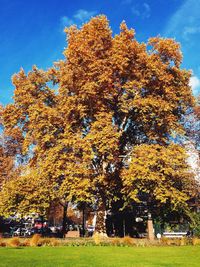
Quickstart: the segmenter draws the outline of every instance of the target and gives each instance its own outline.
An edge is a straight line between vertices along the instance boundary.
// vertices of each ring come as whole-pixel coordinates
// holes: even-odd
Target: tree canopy
[[[7,183],[1,193],[5,195],[10,186],[23,187],[21,180],[33,181],[30,185],[26,198],[30,206],[35,207],[35,198],[44,194],[45,201],[58,199],[65,207],[70,202],[90,202],[96,205],[97,210],[104,211],[111,209],[117,205],[119,209],[129,205],[134,201],[139,202],[142,191],[149,194],[149,200],[153,199],[160,205],[167,202],[171,204],[171,208],[177,208],[182,205],[193,196],[194,179],[186,163],[186,156],[183,148],[178,144],[173,144],[175,134],[184,134],[184,128],[180,121],[187,109],[193,106],[194,101],[189,84],[191,73],[180,66],[182,58],[179,44],[172,39],[158,37],[150,38],[147,43],[141,43],[136,40],[134,30],[128,28],[124,21],[120,26],[120,33],[113,36],[108,20],[105,16],[98,16],[93,18],[79,29],[75,25],[66,29],[67,39],[67,47],[64,51],[65,59],[56,63],[47,71],[39,70],[36,66],[27,74],[22,70],[13,76],[14,94],[14,103],[6,106],[3,115],[5,131],[12,132],[19,132],[17,136],[22,144],[22,150],[17,152],[26,157],[31,170],[24,177],[22,173]],[[40,178],[36,186],[34,177],[37,172]],[[104,226],[97,224],[99,231],[105,231]],[[26,203],[22,201],[21,205],[25,207]],[[22,189],[19,194],[24,194]]]

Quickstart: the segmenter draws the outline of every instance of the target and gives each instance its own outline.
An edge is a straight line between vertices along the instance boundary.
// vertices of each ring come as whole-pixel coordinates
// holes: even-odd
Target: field
[[[125,267],[131,266],[138,267],[174,267],[178,266],[183,267],[200,267],[200,246],[168,247],[146,247],[142,248],[132,247],[96,247],[38,247],[30,248],[32,247],[22,248],[0,248],[0,266],[25,267],[59,267],[63,266],[72,267],[87,267],[91,266],[104,267],[108,266],[116,267],[120,266]]]

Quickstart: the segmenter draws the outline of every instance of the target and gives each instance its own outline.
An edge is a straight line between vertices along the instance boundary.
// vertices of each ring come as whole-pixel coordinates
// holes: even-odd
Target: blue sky
[[[170,37],[174,38],[181,43],[184,59],[182,66],[193,71],[193,76],[191,80],[191,85],[196,96],[200,90],[200,0],[113,0],[106,1],[98,0],[89,1],[89,0],[82,1],[74,0],[73,1],[65,0],[0,0],[0,103],[5,104],[12,102],[13,88],[11,81],[12,74],[18,72],[21,66],[28,72],[34,64],[41,68],[46,69],[51,66],[53,62],[63,58],[62,52],[66,45],[65,38],[63,31],[64,27],[75,23],[79,26],[93,16],[100,14],[105,14],[110,21],[113,33],[119,33],[119,25],[122,20],[125,20],[128,26],[136,29],[136,38],[140,41],[147,41],[148,37],[160,35],[164,37]]]

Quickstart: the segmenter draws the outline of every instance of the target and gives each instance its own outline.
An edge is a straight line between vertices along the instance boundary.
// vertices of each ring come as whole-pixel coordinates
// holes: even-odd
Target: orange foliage
[[[174,40],[157,37],[151,38],[147,44],[137,42],[133,28],[129,30],[124,21],[120,27],[120,33],[113,37],[107,18],[103,16],[97,16],[84,25],[79,29],[74,26],[66,29],[68,45],[64,52],[65,59],[57,63],[46,72],[35,67],[27,74],[22,70],[13,76],[13,83],[15,87],[14,98],[14,103],[7,106],[3,114],[5,127],[8,132],[14,129],[22,136],[23,150],[24,154],[32,153],[29,157],[30,177],[34,177],[30,171],[36,169],[50,199],[58,199],[64,205],[70,201],[75,202],[97,202],[99,207],[110,208],[117,199],[123,201],[123,172],[131,167],[130,161],[137,145],[146,144],[145,148],[147,152],[153,148],[148,144],[157,144],[166,147],[171,142],[170,135],[177,133],[182,134],[184,129],[180,123],[180,118],[193,103],[193,99],[189,85],[190,72],[180,68],[182,57],[179,46]],[[131,182],[132,176],[130,171],[129,175]],[[158,195],[164,193],[157,190]]]

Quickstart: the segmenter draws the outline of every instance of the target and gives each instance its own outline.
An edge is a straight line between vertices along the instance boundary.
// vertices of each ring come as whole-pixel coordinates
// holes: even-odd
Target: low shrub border
[[[107,238],[97,234],[95,234],[93,238],[68,238],[64,239],[52,238],[44,238],[37,234],[30,238],[20,238],[16,237],[12,238],[0,238],[0,247],[25,247],[29,246],[33,247],[46,246],[53,246],[51,247],[60,246],[113,246],[130,247],[134,246],[138,247],[159,246],[173,246],[200,245],[200,238],[186,238],[186,237],[178,239],[174,238],[161,238],[160,240],[156,239],[154,241],[150,241],[147,239],[137,239],[127,236],[123,238],[116,238],[118,237],[111,238]]]

